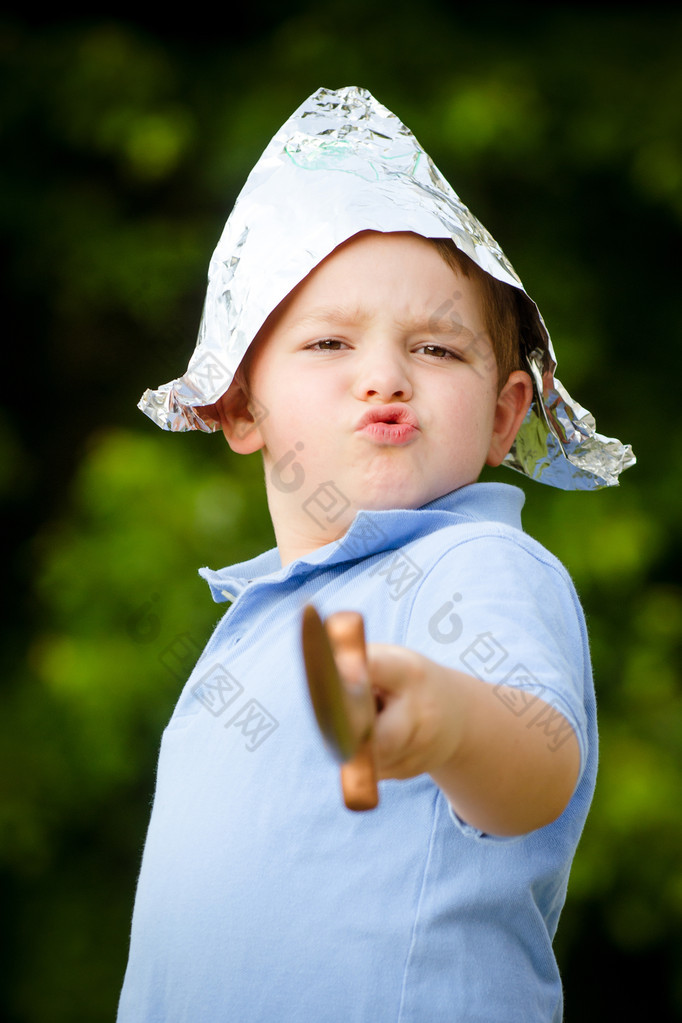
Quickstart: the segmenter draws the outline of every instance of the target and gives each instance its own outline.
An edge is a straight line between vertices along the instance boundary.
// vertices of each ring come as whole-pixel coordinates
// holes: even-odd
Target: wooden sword
[[[302,643],[309,693],[318,725],[328,747],[340,763],[341,785],[345,804],[350,810],[361,811],[376,808],[379,799],[372,739],[376,712],[375,698],[369,686],[363,618],[360,613],[347,611],[333,613],[323,622],[313,605],[306,605],[303,612],[302,625]]]

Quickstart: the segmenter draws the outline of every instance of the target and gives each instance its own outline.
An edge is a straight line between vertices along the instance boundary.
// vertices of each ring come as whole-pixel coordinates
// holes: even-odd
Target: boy
[[[551,947],[573,856],[591,799],[596,769],[596,722],[585,625],[573,586],[560,564],[521,530],[522,491],[505,485],[475,483],[484,464],[508,463],[553,484],[587,487],[612,483],[633,458],[627,448],[599,436],[553,378],[552,351],[541,320],[496,244],[462,205],[404,127],[365,91],[318,91],[279,132],[248,180],[214,258],[199,346],[184,378],[142,399],[146,412],[168,428],[221,429],[237,453],[261,451],[277,548],[239,566],[203,573],[217,601],[232,600],[187,684],[163,738],[153,812],[137,891],[130,957],[118,1015],[126,1021],[560,1021],[561,987]],[[374,740],[382,799],[372,813],[354,814],[342,806],[334,766],[314,726],[299,647],[301,609],[313,602],[323,618],[340,609],[364,613],[370,678],[379,706]]]

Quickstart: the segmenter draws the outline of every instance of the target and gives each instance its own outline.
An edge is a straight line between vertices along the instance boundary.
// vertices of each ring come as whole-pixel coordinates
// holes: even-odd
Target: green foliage
[[[159,738],[184,679],[220,614],[195,569],[236,562],[273,544],[258,458],[233,457],[219,437],[162,434],[134,410],[140,391],[182,373],[197,333],[208,257],[247,173],[282,120],[317,86],[364,85],[405,120],[476,214],[500,241],[541,309],[557,346],[560,379],[596,416],[600,431],[631,441],[640,461],[614,492],[562,494],[501,471],[527,492],[526,527],[561,558],[572,573],[587,612],[600,708],[601,766],[596,797],[574,869],[557,945],[567,972],[567,1019],[601,1020],[638,1007],[664,1021],[680,1015],[682,994],[672,966],[682,943],[681,713],[680,425],[675,398],[682,357],[677,267],[682,209],[682,18],[672,9],[495,8],[463,13],[449,4],[351,3],[340,13],[305,2],[267,11],[252,27],[201,37],[112,18],[29,26],[18,17],[0,24],[0,90],[4,152],[0,175],[0,226],[12,254],[5,271],[5,408],[0,419],[0,490],[7,510],[9,619],[3,650],[2,777],[0,868],[7,888],[5,926],[9,938],[0,1014],[15,1023],[111,1019],[124,968],[135,878],[149,810]],[[655,986],[636,980],[651,960],[662,963]],[[597,955],[599,995],[591,984]]]
[[[38,680],[54,701],[66,708],[76,727],[70,745],[89,774],[88,785],[108,787],[139,774],[136,733],[142,723],[146,738],[163,724],[179,692],[179,687],[203,647],[218,615],[196,567],[206,562],[218,567],[240,553],[273,543],[263,504],[261,472],[255,460],[238,474],[228,461],[224,443],[224,465],[179,445],[170,450],[163,437],[110,430],[94,436],[74,482],[69,516],[39,538],[36,592],[48,612],[50,627],[37,638],[28,655]]]

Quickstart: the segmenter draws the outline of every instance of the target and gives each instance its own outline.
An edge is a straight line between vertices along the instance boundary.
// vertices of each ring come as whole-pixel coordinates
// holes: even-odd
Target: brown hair
[[[498,388],[502,389],[512,371],[522,368],[522,356],[523,316],[518,289],[499,281],[479,267],[472,259],[459,249],[451,239],[429,239],[449,267],[478,283],[483,317],[495,355],[498,371]]]

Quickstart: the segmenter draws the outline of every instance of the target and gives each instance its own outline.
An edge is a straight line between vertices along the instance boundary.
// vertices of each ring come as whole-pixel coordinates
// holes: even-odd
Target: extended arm
[[[428,772],[447,797],[455,812],[467,823],[489,834],[519,835],[551,823],[562,813],[571,797],[577,780],[580,761],[579,743],[570,725],[556,710],[537,698],[531,715],[518,716],[511,709],[513,693],[437,663],[410,649],[376,644],[368,647],[370,678],[381,707],[374,732],[379,778],[405,778]],[[559,720],[560,741],[548,742],[547,722]]]

